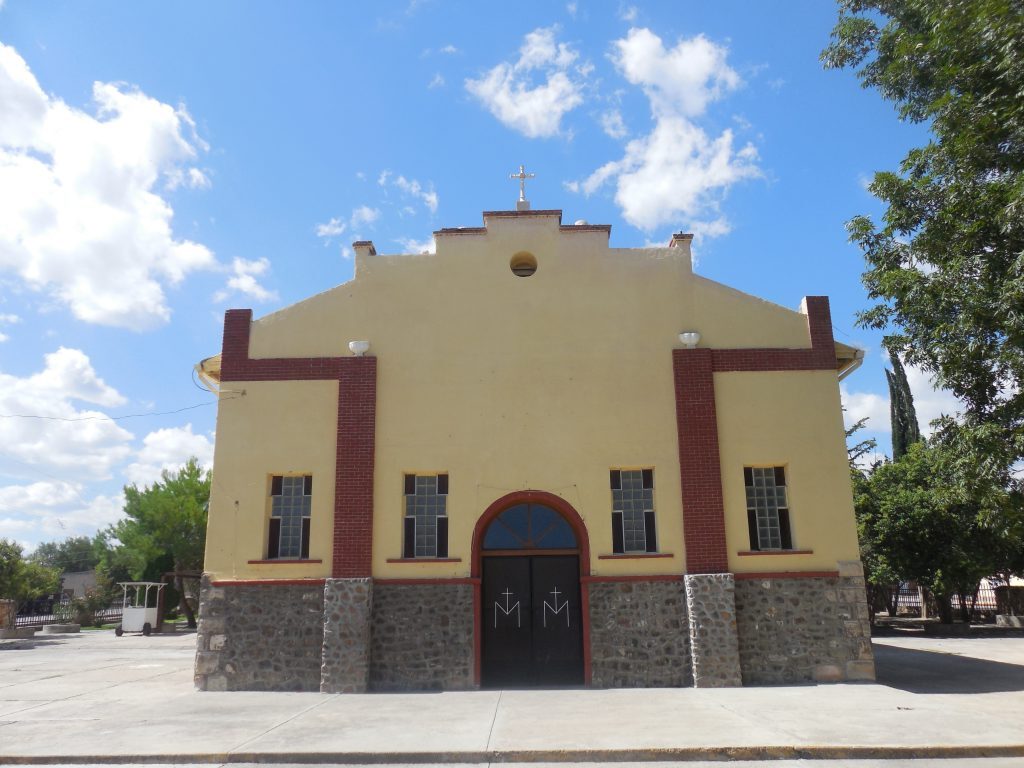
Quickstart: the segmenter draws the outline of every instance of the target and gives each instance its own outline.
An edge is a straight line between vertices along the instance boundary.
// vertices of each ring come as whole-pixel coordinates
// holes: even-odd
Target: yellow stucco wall
[[[439,235],[437,255],[380,256],[358,249],[355,280],[253,322],[250,351],[252,357],[343,356],[350,340],[369,339],[378,367],[373,573],[376,578],[452,577],[469,575],[471,533],[480,514],[495,500],[514,490],[544,490],[564,497],[588,523],[593,574],[681,573],[684,559],[671,351],[683,330],[700,330],[706,346],[809,346],[805,316],[692,275],[688,248],[610,249],[603,231],[560,231],[557,217],[488,218],[486,234]],[[247,393],[221,404],[206,569],[219,578],[287,578],[329,575],[337,383],[324,382],[232,383],[224,388]],[[759,406],[779,409],[779,420],[807,432],[783,435],[757,463],[781,460],[796,467],[807,458],[831,466],[826,474],[793,470],[794,535],[801,547],[814,530],[814,566],[832,553],[856,553],[844,455],[809,448],[821,435],[841,448],[842,434],[835,373],[715,375],[725,475],[766,445],[733,434],[747,428],[734,415]],[[249,565],[248,560],[263,557],[267,476],[307,468],[314,473],[312,557],[325,561],[318,565]],[[659,546],[671,558],[603,560],[597,556],[611,553],[609,468],[654,467]],[[387,563],[402,554],[402,475],[406,473],[449,473],[449,556],[460,562]],[[731,558],[738,524],[745,529],[745,509],[734,509],[735,489],[725,483]],[[513,254],[526,251],[537,257],[538,269],[531,277],[516,277],[508,266]],[[821,498],[818,524],[804,528],[804,513],[794,508],[802,495]],[[790,570],[747,563],[765,558],[740,558],[736,570]],[[796,487],[813,475],[813,491]],[[793,565],[806,570],[811,560]]]
[[[838,560],[859,560],[841,411],[835,372],[827,371],[795,372],[739,372],[714,374],[729,563],[732,572],[753,572],[807,570],[834,570]],[[743,468],[749,466],[784,466],[786,476],[794,550],[813,550],[810,554],[774,554],[738,555],[749,548]]]

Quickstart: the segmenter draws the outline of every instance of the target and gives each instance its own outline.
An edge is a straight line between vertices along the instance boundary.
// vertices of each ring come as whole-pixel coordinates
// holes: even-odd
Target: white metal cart
[[[160,593],[166,584],[158,582],[121,582],[117,584],[123,588],[122,621],[115,629],[115,634],[120,637],[125,632],[140,632],[147,637],[157,625],[160,600]]]

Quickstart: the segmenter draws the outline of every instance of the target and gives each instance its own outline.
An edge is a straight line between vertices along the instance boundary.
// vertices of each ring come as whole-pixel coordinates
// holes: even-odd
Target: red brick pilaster
[[[340,369],[338,411],[332,578],[370,578],[373,522],[373,495],[375,440],[376,377],[376,357],[347,357],[336,359]]]
[[[714,388],[712,350],[705,348],[673,350],[673,360],[681,482],[686,569],[688,573],[723,573],[728,571],[723,500]]]
[[[248,362],[250,333],[252,314],[252,309],[228,309],[225,314],[221,361],[221,381],[240,380]]]

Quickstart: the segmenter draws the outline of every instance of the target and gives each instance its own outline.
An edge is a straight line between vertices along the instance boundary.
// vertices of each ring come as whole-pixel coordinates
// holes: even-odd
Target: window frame
[[[609,489],[611,509],[612,551],[614,555],[642,555],[659,553],[656,514],[654,467],[650,466],[630,467],[613,467],[609,471]],[[617,507],[615,491],[622,490],[622,476],[623,472],[640,473],[640,491],[650,490],[650,506],[642,508],[640,519],[643,526],[644,549],[626,548],[626,534],[625,527],[626,510],[624,506]]]
[[[266,545],[264,549],[268,561],[282,562],[291,561],[304,561],[309,559],[311,531],[313,475],[299,472],[268,476]],[[304,512],[301,517],[298,555],[281,555],[281,524],[284,517],[275,514],[274,498],[284,498],[283,489],[284,479],[302,478],[303,487],[302,497],[309,500],[303,502]]]
[[[448,559],[448,517],[447,512],[450,480],[448,472],[405,472],[403,475],[402,560],[439,560]],[[433,538],[433,554],[417,553],[417,524],[418,516],[409,514],[409,497],[429,495],[416,493],[420,486],[417,479],[436,478],[433,497],[443,499],[443,503],[437,502],[435,506],[439,511],[434,515]]]
[[[764,464],[744,466],[744,498],[747,512],[748,536],[751,552],[786,552],[795,551],[792,533],[789,474],[787,465]],[[758,508],[756,472],[765,473],[767,469],[772,471],[762,477],[770,478],[772,499],[767,498],[768,485],[764,486],[766,490],[763,508]],[[761,533],[763,528],[759,514],[768,517],[769,540],[766,545],[761,542]],[[772,546],[771,535],[772,527],[778,530],[779,546]],[[783,504],[779,504],[778,488],[783,488]]]

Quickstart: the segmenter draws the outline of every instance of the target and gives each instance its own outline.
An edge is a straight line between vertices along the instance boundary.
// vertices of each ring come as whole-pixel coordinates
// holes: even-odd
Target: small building
[[[858,365],[861,352],[834,341],[827,297],[808,295],[794,311],[693,274],[689,235],[677,234],[664,248],[610,248],[610,225],[563,224],[560,211],[520,207],[483,213],[483,225],[436,231],[436,254],[380,256],[371,242],[355,242],[355,279],[256,320],[246,308],[226,312],[221,353],[198,366],[220,393],[206,557],[201,591],[196,683],[201,690],[447,690],[508,685],[711,686],[874,677],[837,380]]]

